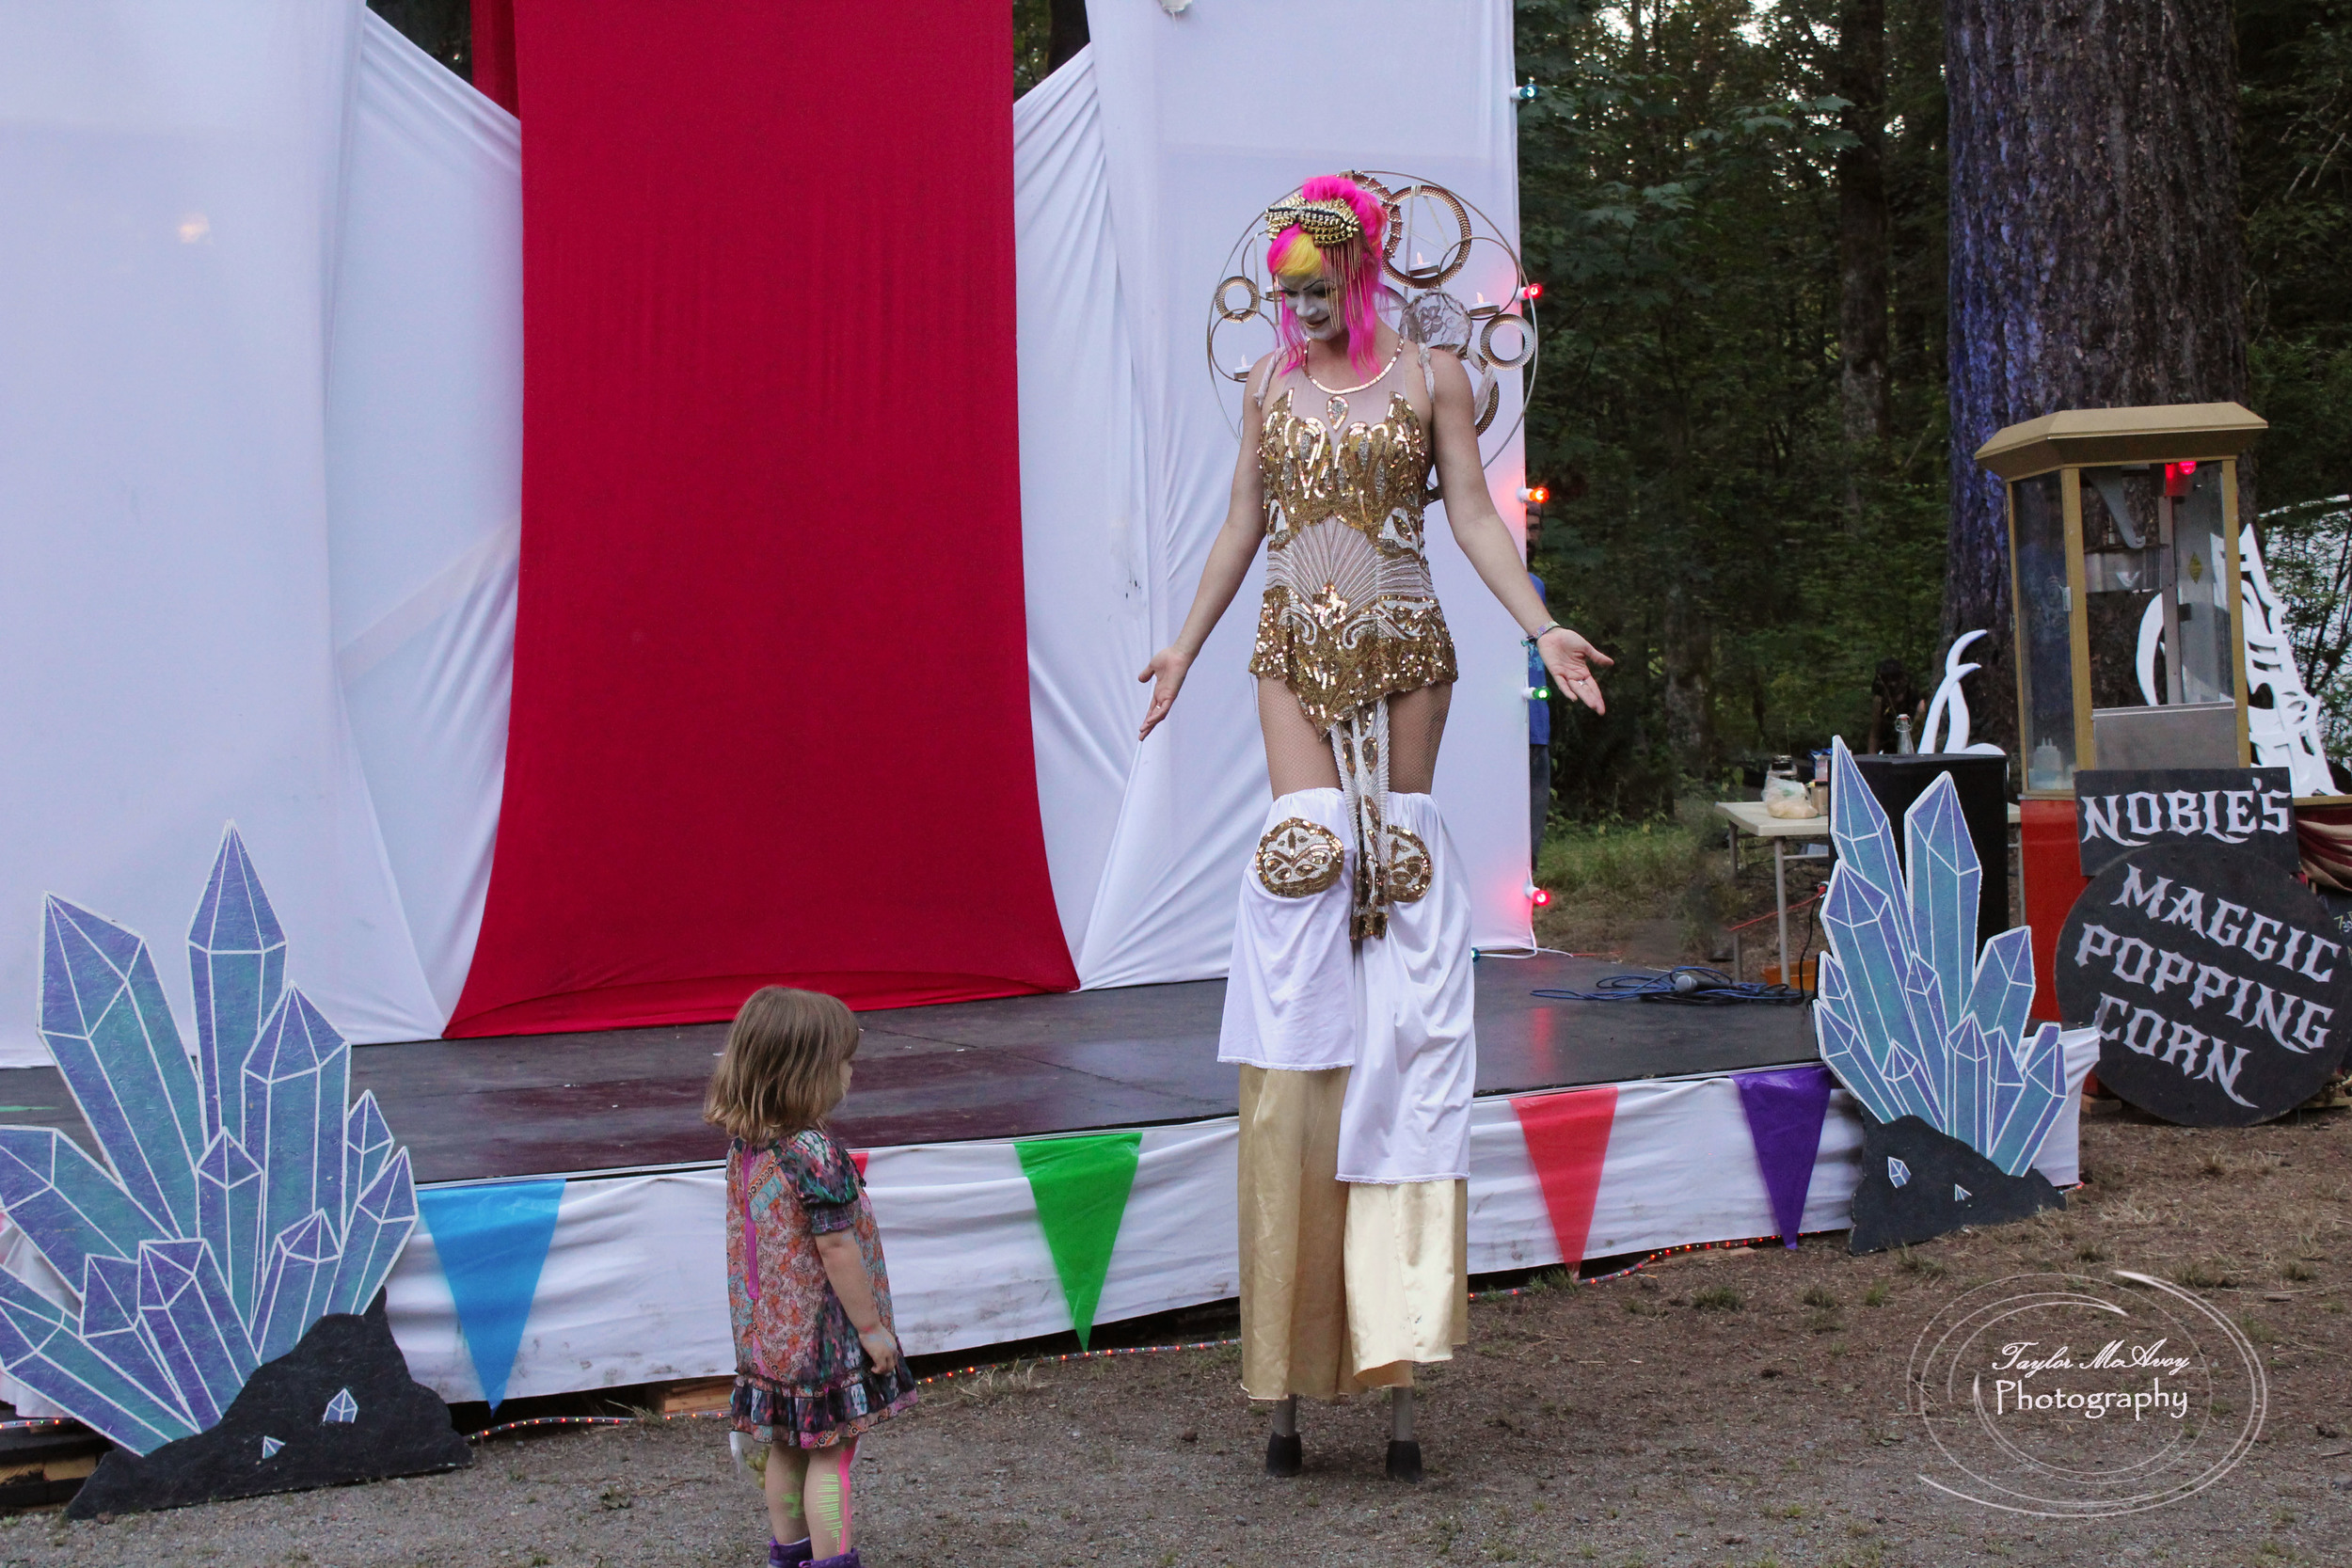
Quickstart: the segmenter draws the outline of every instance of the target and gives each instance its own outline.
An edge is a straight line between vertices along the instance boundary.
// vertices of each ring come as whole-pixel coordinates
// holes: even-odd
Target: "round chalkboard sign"
[[[2199,1126],[2250,1125],[2280,1116],[2317,1092],[2344,1060],[2352,1031],[2352,952],[2318,898],[2286,873],[2247,849],[2174,842],[2140,849],[2106,868],[2078,897],[2060,933],[2055,963],[2061,1017],[2071,1025],[2095,1024],[2101,1034],[2098,1079],[2127,1101],[2175,1123]]]

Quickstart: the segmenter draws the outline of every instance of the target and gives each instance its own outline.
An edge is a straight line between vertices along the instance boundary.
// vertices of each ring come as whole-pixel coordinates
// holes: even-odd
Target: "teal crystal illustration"
[[[2034,983],[2027,927],[2003,930],[1975,953],[1981,867],[1963,821],[1957,791],[1948,773],[1940,775],[1905,814],[1905,858],[1899,862],[1892,828],[1841,739],[1833,742],[1832,835],[1839,857],[1822,904],[1830,951],[1821,957],[1815,1019],[1821,1058],[1883,1124],[1909,1115],[1971,1147],[2009,1175],[2024,1175],[2065,1105],[2067,1093],[2058,1024],[2028,1031]]]
[[[14,1275],[0,1272],[0,1366],[111,1441],[140,1454],[214,1426],[259,1366],[287,1353],[324,1314],[365,1312],[416,1225],[418,1211],[408,1157],[396,1144],[371,1093],[349,1101],[349,1046],[299,990],[285,985],[286,940],[234,826],[227,830],[188,939],[199,1036],[194,1065],[167,1006],[147,945],[137,935],[53,895],[44,909],[40,1028],[106,1164],[53,1129],[0,1127],[0,1207],[78,1297],[63,1307]]]

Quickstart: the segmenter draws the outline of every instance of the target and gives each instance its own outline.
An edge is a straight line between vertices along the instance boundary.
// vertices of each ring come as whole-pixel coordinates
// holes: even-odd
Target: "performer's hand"
[[[1612,666],[1614,661],[1576,632],[1565,627],[1556,627],[1546,632],[1536,644],[1544,664],[1560,689],[1597,713],[1605,712],[1605,704],[1592,665]]]
[[[1156,653],[1137,677],[1140,683],[1156,683],[1150,705],[1139,729],[1138,739],[1146,738],[1169,711],[1185,678],[1192,657],[1172,646]]]
[[[894,1335],[887,1327],[878,1325],[872,1329],[859,1331],[859,1338],[874,1372],[886,1375],[898,1364],[900,1352]]]

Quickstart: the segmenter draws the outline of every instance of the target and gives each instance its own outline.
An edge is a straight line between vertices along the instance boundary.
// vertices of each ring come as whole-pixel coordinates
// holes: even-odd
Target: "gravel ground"
[[[858,1531],[872,1564],[1373,1565],[1502,1561],[1664,1565],[2058,1563],[2273,1564],[2352,1560],[2352,1383],[2344,1367],[2352,1284],[2352,1114],[2336,1112],[2246,1132],[2191,1132],[2129,1119],[2108,1101],[2085,1115],[2086,1186],[2065,1213],[1944,1239],[1906,1256],[1847,1257],[1838,1236],[1781,1247],[1688,1253],[1624,1279],[1485,1301],[1474,1307],[1472,1352],[1427,1375],[1419,1420],[1431,1476],[1418,1490],[1381,1478],[1386,1412],[1374,1402],[1306,1411],[1307,1475],[1278,1482],[1261,1473],[1263,1420],[1238,1397],[1234,1352],[1209,1350],[1017,1368],[931,1386],[925,1407],[874,1434],[859,1485]],[[2088,1522],[1999,1513],[1922,1484],[1937,1457],[1917,1418],[1901,1413],[1904,1364],[1922,1324],[1970,1284],[2033,1270],[2089,1274],[2118,1266],[2186,1280],[2240,1323],[2267,1361],[2271,1395],[2264,1435],[2240,1465],[2205,1492],[2152,1512]],[[40,1513],[0,1521],[0,1564],[247,1564],[747,1565],[762,1561],[763,1520],[754,1493],[731,1473],[719,1424],[706,1419],[490,1441],[470,1472],[85,1525]]]

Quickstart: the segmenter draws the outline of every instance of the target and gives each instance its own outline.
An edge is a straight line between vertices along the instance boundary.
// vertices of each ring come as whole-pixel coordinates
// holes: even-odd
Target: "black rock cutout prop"
[[[2181,1126],[2248,1126],[2273,1119],[2310,1100],[2342,1066],[2352,1033],[2352,960],[2345,934],[2318,896],[2261,856],[2246,848],[2177,842],[2138,849],[2106,867],[2077,898],[2059,934],[2055,958],[2059,1011],[2068,1024],[2100,1029],[2099,1083],[2140,1109]]]
[[[1928,1241],[1965,1226],[2005,1223],[2065,1206],[2064,1196],[2036,1170],[2011,1178],[1973,1148],[1912,1116],[1883,1124],[1865,1114],[1861,1178],[1853,1197],[1850,1252],[1856,1255]],[[1889,1160],[1899,1162],[1906,1178],[1898,1185],[1890,1172]]]
[[[317,1321],[288,1354],[259,1368],[215,1427],[162,1446],[144,1457],[119,1448],[107,1453],[65,1511],[70,1518],[84,1519],[465,1467],[472,1464],[472,1446],[452,1427],[448,1407],[433,1391],[415,1382],[389,1330],[381,1291],[366,1315],[330,1314]],[[349,1393],[350,1419],[329,1418],[344,1414],[337,1397]]]

